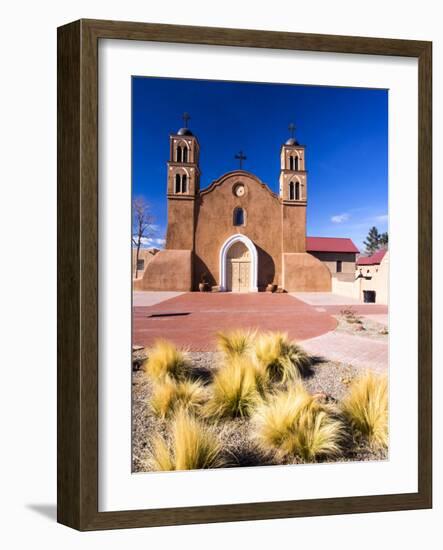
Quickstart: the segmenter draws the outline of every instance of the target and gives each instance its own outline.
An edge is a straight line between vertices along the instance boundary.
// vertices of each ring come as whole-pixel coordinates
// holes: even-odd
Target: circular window
[[[245,195],[246,189],[245,191],[245,186],[242,184],[236,184],[233,189],[233,192],[235,196],[239,197],[243,197]]]

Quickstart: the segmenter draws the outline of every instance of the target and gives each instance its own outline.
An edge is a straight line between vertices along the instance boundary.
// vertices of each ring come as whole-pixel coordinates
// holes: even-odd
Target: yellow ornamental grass
[[[344,430],[343,424],[336,418],[330,406],[321,403],[304,389],[303,385],[299,382],[286,391],[281,391],[271,396],[260,404],[253,417],[253,423],[255,427],[254,435],[258,445],[265,453],[273,453],[281,457],[298,457],[307,462],[312,462],[319,458],[328,458],[336,456],[340,453]]]
[[[263,369],[247,356],[236,356],[225,362],[215,375],[210,390],[210,397],[203,410],[207,416],[219,418],[226,417],[245,417],[249,416],[259,401],[262,395],[266,392],[267,384],[267,378],[266,371]]]
[[[180,408],[186,409],[192,412],[197,412],[205,400],[205,390],[203,385],[198,381],[192,381],[188,380],[180,381],[176,381],[168,377],[154,383],[152,395],[150,401],[151,406],[154,412],[159,416],[164,418]]]
[[[158,340],[148,352],[148,358],[144,365],[145,372],[154,379],[161,380],[168,376],[176,380],[184,380],[189,369],[189,364],[185,355],[182,351],[178,350],[174,344],[165,340]]]
[[[365,438],[373,449],[382,448],[387,448],[388,444],[388,381],[386,375],[378,375],[371,372],[368,372],[360,377],[355,379],[351,384],[348,393],[342,403],[342,411],[349,421],[356,435]]]
[[[158,436],[153,440],[152,455],[150,461],[151,468],[156,471],[187,470],[222,467],[226,464],[221,455],[222,447],[215,433],[206,425],[184,409],[179,409],[171,422],[169,444],[165,438]]]
[[[259,335],[256,340],[254,346],[255,355],[259,364],[266,368],[272,381],[284,383],[297,380],[306,372],[310,364],[310,358],[302,348],[289,340],[286,334],[275,332],[267,332]]]
[[[256,331],[237,330],[232,331],[220,332],[217,333],[217,345],[219,350],[224,353],[226,357],[231,358],[249,353],[252,347],[256,335]]]

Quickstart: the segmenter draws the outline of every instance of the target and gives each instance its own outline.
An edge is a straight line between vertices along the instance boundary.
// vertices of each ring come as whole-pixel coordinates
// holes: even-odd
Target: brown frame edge
[[[432,42],[324,35],[91,20],[80,20],[58,28],[58,165],[58,291],[57,452],[57,517],[59,522],[79,530],[89,530],[251,520],[431,508],[432,504],[432,117]],[[314,51],[416,57],[419,63],[419,263],[422,267],[419,274],[419,374],[418,378],[419,420],[418,493],[308,500],[110,512],[98,512],[98,303],[97,299],[98,219],[98,40],[103,38]]]

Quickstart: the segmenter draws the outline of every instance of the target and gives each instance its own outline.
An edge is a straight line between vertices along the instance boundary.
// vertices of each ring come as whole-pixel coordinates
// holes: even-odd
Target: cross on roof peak
[[[290,134],[291,138],[294,138],[295,131],[296,127],[294,123],[291,122],[288,127]]]
[[[182,116],[183,121],[184,123],[184,127],[187,128],[188,128],[188,122],[191,118],[189,114],[190,113],[184,112]]]
[[[235,159],[239,160],[239,166],[241,170],[243,166],[243,161],[247,159],[247,158],[244,154],[242,150],[241,150],[235,155]]]

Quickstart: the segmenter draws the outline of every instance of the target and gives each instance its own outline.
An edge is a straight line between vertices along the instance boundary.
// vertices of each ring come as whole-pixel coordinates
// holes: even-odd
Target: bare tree
[[[150,211],[150,205],[143,197],[140,197],[133,199],[132,204],[132,244],[136,251],[135,279],[138,275],[139,252],[144,239],[152,237],[155,233],[153,225],[154,219]]]

